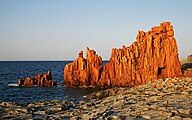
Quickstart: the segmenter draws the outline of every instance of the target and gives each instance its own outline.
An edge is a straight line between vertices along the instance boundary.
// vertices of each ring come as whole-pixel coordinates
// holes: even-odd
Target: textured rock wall
[[[100,77],[100,75],[102,68],[102,58],[96,54],[97,53],[93,50],[89,50],[91,49],[87,48],[86,53],[86,60],[83,56],[83,51],[80,51],[80,52],[77,59],[73,62],[69,64],[66,65],[64,69],[64,80],[65,78],[64,84],[68,86],[74,87],[83,86],[96,86]]]
[[[105,65],[104,64],[103,70],[101,76],[100,85],[103,86],[109,87],[114,86],[132,86],[148,82],[148,81],[152,81],[156,79],[163,78],[168,78],[177,77],[182,75],[181,66],[178,57],[178,50],[176,42],[176,40],[174,37],[174,31],[172,25],[170,25],[170,22],[165,22],[160,24],[160,26],[153,27],[150,31],[146,32],[140,31],[139,32],[136,38],[136,42],[135,42],[128,47],[123,46],[123,48],[119,49],[114,49],[112,50],[112,54],[110,60],[110,62]]]
[[[157,26],[153,27],[150,31],[146,32],[140,31],[139,32],[136,38],[136,42],[135,42],[128,47],[123,46],[121,49],[112,49],[111,57],[109,62],[102,67],[102,59],[95,54],[95,51],[87,49],[87,57],[85,60],[80,54],[77,60],[72,63],[65,66],[64,73],[64,83],[69,86],[98,86],[107,88],[117,86],[132,86],[152,81],[156,79],[163,78],[169,78],[178,77],[182,75],[181,66],[178,57],[178,50],[175,37],[174,39],[174,31],[172,25],[168,22],[164,22]],[[82,52],[79,53],[82,54]]]
[[[29,87],[32,86],[47,87],[56,86],[57,84],[57,82],[52,81],[52,75],[50,70],[48,70],[48,72],[44,74],[39,74],[36,76],[30,77],[19,79],[18,80],[18,85],[21,86],[25,86]]]

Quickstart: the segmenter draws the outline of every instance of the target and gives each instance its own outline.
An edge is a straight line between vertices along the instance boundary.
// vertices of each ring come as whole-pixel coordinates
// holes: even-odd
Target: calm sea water
[[[21,103],[24,102],[33,102],[43,100],[53,100],[53,99],[78,101],[79,100],[84,96],[95,91],[98,91],[98,89],[88,88],[90,89],[64,87],[62,84],[64,82],[63,77],[63,69],[66,64],[72,62],[70,61],[18,61],[11,61],[5,62],[1,61],[0,64],[0,101],[13,102]],[[42,87],[18,87],[17,82],[19,78],[35,76],[39,73],[43,73],[47,72],[48,69],[50,69],[52,73],[53,79],[55,81],[57,81],[57,87],[44,88]]]

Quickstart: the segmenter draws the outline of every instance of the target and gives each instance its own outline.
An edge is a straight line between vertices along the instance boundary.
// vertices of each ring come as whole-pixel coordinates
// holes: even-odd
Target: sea
[[[55,100],[53,99],[63,100],[78,101],[84,98],[89,94],[96,91],[101,90],[102,89],[94,88],[72,88],[65,86],[62,85],[64,81],[64,66],[73,61],[0,61],[0,102],[7,102],[24,103],[28,103],[45,100]],[[18,79],[26,77],[29,77],[34,76],[40,73],[45,73],[49,69],[50,69],[52,73],[53,80],[58,82],[56,87],[19,87],[17,83]]]

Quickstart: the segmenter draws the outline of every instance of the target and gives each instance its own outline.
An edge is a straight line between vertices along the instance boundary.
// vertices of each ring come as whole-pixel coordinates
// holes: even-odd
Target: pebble
[[[181,117],[179,116],[174,116],[169,118],[171,120],[181,120]]]
[[[45,115],[46,114],[45,111],[38,111],[34,112],[34,114]]]
[[[179,109],[178,112],[182,114],[192,114],[192,110],[190,109],[185,110],[187,109]]]
[[[52,107],[47,109],[49,111],[61,111],[63,109],[60,107]]]
[[[117,116],[112,116],[111,118],[116,120],[120,119],[118,120],[122,120]]]
[[[151,118],[151,116],[147,115],[142,115],[142,118],[150,120]]]

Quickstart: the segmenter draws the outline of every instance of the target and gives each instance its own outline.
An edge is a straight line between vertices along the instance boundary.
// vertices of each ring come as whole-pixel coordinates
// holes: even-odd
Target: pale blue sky
[[[111,48],[119,48],[123,45],[129,46],[135,40],[138,30],[148,31],[152,27],[158,25],[164,21],[170,21],[174,27],[175,31],[175,35],[179,49],[179,54],[180,58],[185,58],[188,54],[192,53],[192,0],[0,0],[0,60],[71,60],[76,58],[79,51],[84,50],[88,47],[97,51],[97,53],[103,57],[103,59],[109,59],[111,55]]]

